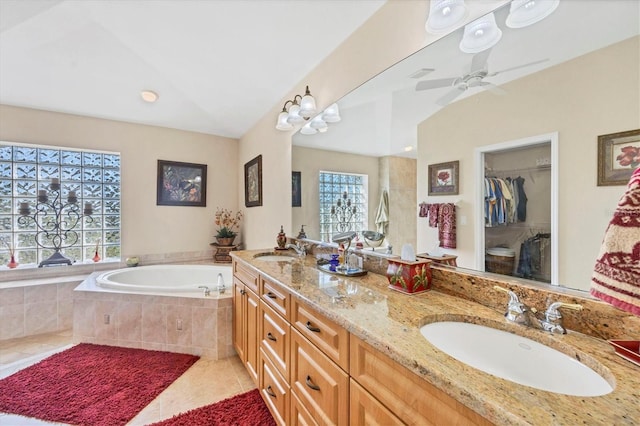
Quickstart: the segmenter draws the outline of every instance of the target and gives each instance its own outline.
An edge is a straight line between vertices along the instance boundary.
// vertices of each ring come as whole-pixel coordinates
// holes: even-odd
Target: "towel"
[[[440,205],[441,204],[438,203],[434,204],[427,204],[428,208],[429,226],[432,227],[437,227],[438,225],[438,214],[440,206]]]
[[[443,203],[439,205],[437,217],[438,227],[438,232],[440,243],[440,247],[455,249],[457,245],[456,242],[456,219],[455,204],[451,203]]]
[[[607,227],[592,277],[590,293],[594,296],[630,313],[640,316],[640,167],[634,171],[628,184],[627,190],[621,198],[612,219]]]
[[[388,194],[386,190],[383,190],[381,196],[375,219],[375,223],[377,228],[377,232],[386,235],[389,222],[389,205]]]

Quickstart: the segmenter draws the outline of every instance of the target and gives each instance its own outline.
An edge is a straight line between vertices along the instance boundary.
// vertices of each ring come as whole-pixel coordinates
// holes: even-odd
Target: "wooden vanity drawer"
[[[373,425],[388,426],[403,425],[405,424],[368,392],[352,379],[350,385],[350,425]]]
[[[291,324],[295,326],[298,331],[307,338],[346,372],[349,368],[349,333],[343,328],[316,311],[308,307],[296,299],[292,298],[292,305]]]
[[[260,286],[260,295],[261,299],[275,310],[280,315],[287,320],[289,320],[289,308],[290,298],[289,293],[278,285],[272,282],[268,279],[262,276],[260,278],[261,283]]]
[[[290,418],[291,426],[317,426],[318,424],[311,415],[296,395],[292,392],[290,395],[291,413]]]
[[[289,424],[290,389],[287,383],[279,374],[264,352],[260,350],[259,360],[261,371],[260,377],[261,381],[259,386],[262,397],[270,411],[277,424],[285,426]]]
[[[491,425],[490,422],[417,375],[371,347],[358,338],[352,335],[350,339],[351,348],[350,367],[350,373],[352,378],[392,412],[404,423],[417,425]]]
[[[248,266],[239,261],[234,260],[233,265],[233,272],[234,276],[242,281],[246,286],[257,294],[258,294],[258,284],[259,282],[258,273],[252,269]]]
[[[308,408],[308,412],[318,424],[329,425],[348,425],[349,412],[349,376],[294,328],[291,328],[291,377],[290,381],[292,393],[298,397],[303,405]]]
[[[290,331],[290,325],[270,307],[263,303],[260,303],[260,341],[259,346],[269,358],[279,372],[288,383],[289,377],[289,345]]]

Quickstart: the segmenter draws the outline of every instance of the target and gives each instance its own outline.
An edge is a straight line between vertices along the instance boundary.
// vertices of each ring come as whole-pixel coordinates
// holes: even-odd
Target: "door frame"
[[[475,203],[478,208],[478,212],[475,216],[476,270],[485,271],[485,235],[484,200],[485,154],[517,148],[522,148],[550,143],[551,157],[551,215],[550,219],[551,225],[551,285],[559,286],[558,240],[558,132],[553,132],[520,139],[507,141],[476,148],[474,154],[475,178]]]

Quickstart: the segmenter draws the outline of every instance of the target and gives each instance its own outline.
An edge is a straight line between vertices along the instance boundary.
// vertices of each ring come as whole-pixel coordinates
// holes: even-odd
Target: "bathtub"
[[[147,266],[125,268],[102,273],[95,278],[95,286],[124,293],[143,293],[156,295],[183,296],[197,297],[204,294],[204,290],[200,286],[208,287],[212,295],[218,291],[219,284],[224,284],[227,292],[231,292],[232,276],[232,270],[230,266],[216,265],[153,265]]]
[[[176,265],[172,264],[132,267],[105,272],[94,272],[75,288],[73,299],[73,343],[90,343],[186,353],[218,359],[229,357],[235,354],[232,337],[233,306],[232,269],[230,265]],[[220,273],[227,289],[223,293],[218,292],[218,277]],[[199,286],[207,286],[211,293],[207,296]]]

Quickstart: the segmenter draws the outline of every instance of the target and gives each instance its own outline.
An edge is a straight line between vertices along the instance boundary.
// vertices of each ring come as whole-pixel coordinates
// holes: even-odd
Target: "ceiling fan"
[[[544,59],[516,66],[493,72],[489,72],[487,60],[492,49],[488,49],[473,56],[469,73],[459,77],[455,77],[438,79],[421,81],[417,83],[415,90],[417,91],[433,89],[445,87],[452,87],[452,89],[440,98],[436,100],[436,104],[443,106],[447,105],[454,100],[464,92],[470,88],[479,87],[483,87],[492,91],[498,94],[506,94],[504,90],[490,82],[483,80],[487,77],[492,77],[502,73],[538,64],[546,61],[549,59]]]

